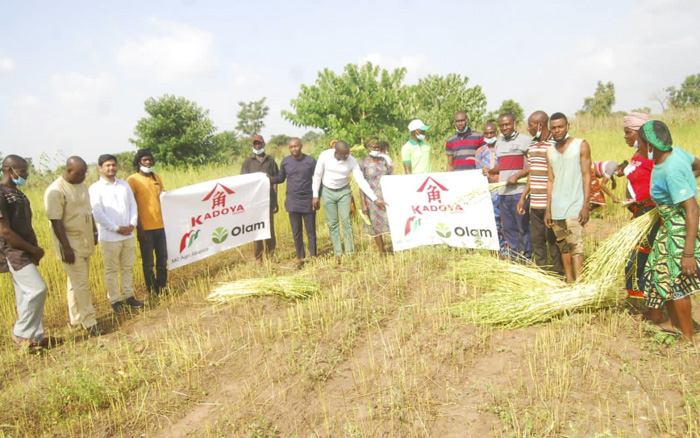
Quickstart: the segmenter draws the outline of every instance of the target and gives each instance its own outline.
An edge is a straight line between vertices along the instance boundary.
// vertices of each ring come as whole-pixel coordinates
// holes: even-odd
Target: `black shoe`
[[[124,303],[131,307],[131,309],[138,309],[143,307],[144,306],[144,302],[137,300],[134,296],[130,296],[132,297],[129,297],[121,303]]]
[[[104,334],[103,330],[100,328],[98,324],[96,324],[86,329],[88,336],[91,337],[102,336],[100,335]]]
[[[125,312],[124,306],[125,302],[123,301],[118,301],[118,302],[111,304],[114,315],[123,315]]]

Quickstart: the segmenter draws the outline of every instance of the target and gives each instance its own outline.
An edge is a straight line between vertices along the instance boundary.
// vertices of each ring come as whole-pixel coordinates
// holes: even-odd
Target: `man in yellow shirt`
[[[70,322],[74,326],[80,325],[87,330],[90,336],[103,334],[96,321],[89,281],[89,261],[97,241],[97,230],[93,220],[88,188],[84,182],[87,171],[87,165],[83,159],[73,155],[67,160],[64,174],[53,182],[47,189],[44,195],[44,200],[47,216],[51,224],[54,247],[57,254],[62,261],[67,274],[67,294]]]
[[[165,233],[161,209],[160,195],[165,189],[159,176],[152,171],[155,161],[151,152],[146,149],[139,149],[136,154],[133,164],[137,172],[127,177],[127,182],[133,191],[137,206],[138,214],[137,237],[140,244],[140,248],[144,278],[148,291],[157,296],[161,294],[167,283],[167,250]],[[154,272],[154,251],[155,253],[155,275]]]

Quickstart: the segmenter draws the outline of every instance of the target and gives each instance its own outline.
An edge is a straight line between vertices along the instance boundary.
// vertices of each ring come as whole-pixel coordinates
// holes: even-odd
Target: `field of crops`
[[[46,254],[39,268],[50,289],[43,320],[49,334],[61,337],[65,343],[39,357],[14,350],[9,335],[16,316],[10,275],[0,276],[0,328],[2,334],[0,413],[0,436],[249,436],[253,437],[318,436],[700,436],[700,371],[696,355],[676,351],[674,338],[654,333],[621,307],[571,315],[533,328],[506,330],[478,326],[447,311],[455,304],[476,298],[483,291],[457,277],[451,268],[470,254],[445,247],[425,248],[379,257],[372,239],[361,235],[359,223],[355,223],[356,256],[336,266],[322,213],[317,220],[320,257],[303,269],[321,284],[322,294],[296,303],[275,297],[247,298],[230,305],[213,306],[204,299],[217,281],[292,275],[294,252],[290,226],[283,208],[276,217],[279,262],[254,263],[250,245],[170,272],[171,295],[156,301],[145,296],[138,253],[134,278],[137,298],[149,299],[145,312],[119,318],[112,316],[105,290],[99,249],[91,261],[91,288],[98,319],[108,330],[108,335],[89,339],[68,327],[64,270],[54,251],[42,200],[45,186],[34,183],[26,191],[33,205],[35,231]],[[629,159],[633,152],[622,140],[622,117],[574,120],[570,134],[588,140],[594,161]],[[158,169],[167,190],[238,173],[240,162],[186,169]],[[587,253],[630,219],[624,207],[610,204],[586,226]],[[698,113],[684,112],[665,115],[676,144],[700,157],[700,126]],[[444,169],[443,140],[428,138],[435,150],[433,169]],[[700,319],[700,297],[693,298],[695,320]],[[287,154],[286,148],[273,152],[278,161]],[[400,144],[392,145],[396,163]],[[284,205],[284,186],[280,187],[280,205]],[[87,184],[98,178],[92,168]],[[624,184],[618,184],[619,198],[624,192]]]

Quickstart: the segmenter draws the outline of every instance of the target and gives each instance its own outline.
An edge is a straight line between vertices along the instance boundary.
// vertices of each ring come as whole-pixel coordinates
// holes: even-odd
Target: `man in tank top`
[[[547,188],[547,204],[544,223],[554,231],[568,282],[572,283],[581,276],[584,258],[582,227],[588,222],[589,216],[590,180],[591,158],[589,145],[585,140],[572,138],[568,135],[569,124],[565,115],[558,112],[550,117],[550,130],[556,143],[554,147],[548,148],[547,155],[548,183]]]

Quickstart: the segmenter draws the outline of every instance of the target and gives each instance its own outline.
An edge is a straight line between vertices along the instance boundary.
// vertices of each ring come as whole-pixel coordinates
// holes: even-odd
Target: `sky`
[[[301,135],[311,128],[294,127],[280,116],[304,84],[311,85],[324,67],[340,73],[346,64],[370,62],[387,69],[407,67],[407,84],[427,75],[457,73],[468,77],[470,85],[480,85],[487,98],[487,110],[496,110],[504,99],[515,99],[528,114],[539,109],[570,114],[581,108],[585,97],[593,95],[598,81],[613,82],[616,90],[615,112],[650,106],[657,113],[661,108],[657,100],[668,86],[678,86],[688,75],[700,73],[700,2],[695,0],[481,1],[326,1],[143,1],[0,1],[0,153],[24,155],[53,168],[72,154],[94,163],[100,154],[136,150],[130,142],[137,120],[145,116],[144,100],[169,94],[187,98],[208,111],[218,131],[234,130],[240,103],[265,98],[270,109],[262,134],[267,138],[276,134]]]

